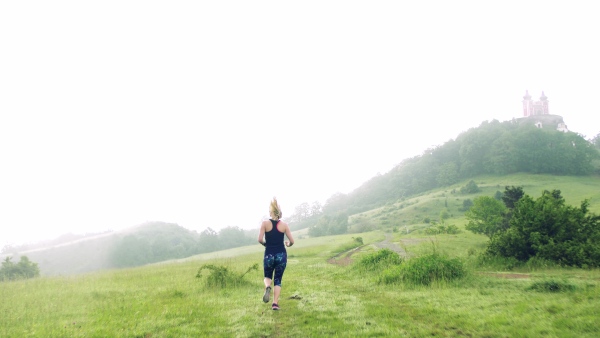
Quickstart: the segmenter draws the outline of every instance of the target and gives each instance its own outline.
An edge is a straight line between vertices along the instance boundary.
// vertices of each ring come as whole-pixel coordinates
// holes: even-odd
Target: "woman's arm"
[[[286,228],[285,233],[289,241],[286,241],[285,244],[287,247],[291,247],[294,243],[294,241],[293,237],[291,233],[290,227],[286,224]]]
[[[259,231],[258,241],[261,245],[266,246],[266,241],[264,240],[265,232],[265,223],[264,221],[261,225],[260,232]]]

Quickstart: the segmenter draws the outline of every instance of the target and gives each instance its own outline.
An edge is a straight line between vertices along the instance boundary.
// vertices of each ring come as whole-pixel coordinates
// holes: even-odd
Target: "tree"
[[[450,218],[450,214],[447,208],[445,208],[440,211],[439,219],[440,218],[440,223],[444,223],[446,219]]]
[[[460,210],[462,211],[466,211],[470,209],[473,204],[473,201],[470,199],[466,199],[464,200],[463,201],[463,205],[461,209]]]
[[[559,190],[543,191],[541,198],[535,200],[525,195],[516,203],[509,227],[506,231],[496,233],[491,239],[487,249],[490,254],[516,258],[517,260],[526,261],[534,257],[554,261],[564,265],[596,267],[600,265],[600,216],[588,213],[588,202],[584,200],[579,208],[567,205]]]
[[[511,210],[515,208],[516,203],[524,196],[524,192],[522,187],[508,186],[507,187],[506,185],[504,194],[502,196],[502,200],[507,208]]]
[[[218,233],[214,230],[212,228],[208,227],[200,233],[200,236],[198,242],[198,252],[202,253],[216,251],[220,248],[220,244],[218,240]]]
[[[460,189],[460,192],[463,194],[471,194],[476,193],[481,191],[481,190],[476,183],[472,180]]]
[[[473,204],[469,210],[464,214],[469,221],[466,227],[466,229],[475,233],[486,235],[490,237],[501,229],[504,213],[506,209],[500,201],[488,196],[479,196],[473,200]]]
[[[448,186],[458,182],[459,178],[458,168],[455,162],[449,162],[440,166],[437,177],[437,182],[439,186]]]
[[[595,147],[600,149],[600,133],[598,133],[595,137],[591,139],[591,142]]]
[[[494,193],[494,198],[497,200],[501,201],[503,196],[503,193],[500,191],[496,191],[495,195]]]
[[[219,232],[218,239],[221,244],[221,248],[225,249],[229,248],[238,247],[255,243],[256,239],[248,237],[242,229],[238,227],[233,226],[223,228]]]

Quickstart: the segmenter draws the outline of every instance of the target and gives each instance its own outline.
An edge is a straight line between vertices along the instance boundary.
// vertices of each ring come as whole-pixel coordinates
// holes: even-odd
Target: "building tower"
[[[542,94],[540,98],[540,102],[542,107],[542,114],[547,115],[549,114],[548,102],[548,98],[545,95],[543,91],[542,90]]]
[[[528,92],[528,90],[526,90],[526,93],[524,97],[523,98],[523,116],[527,117],[533,115],[533,103],[531,99],[531,97]]]

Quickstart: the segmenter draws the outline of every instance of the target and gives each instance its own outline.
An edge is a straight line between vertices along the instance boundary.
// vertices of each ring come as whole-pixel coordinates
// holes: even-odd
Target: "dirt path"
[[[382,249],[386,248],[395,252],[399,254],[402,258],[407,258],[409,255],[402,247],[397,244],[392,242],[393,236],[392,234],[386,233],[383,241],[375,243],[373,244],[378,248]],[[328,263],[332,264],[343,265],[347,265],[352,263],[351,256],[355,253],[361,251],[364,246],[361,246],[356,248],[339,254],[329,259]],[[406,245],[415,244],[422,241],[421,239],[405,239],[400,241]]]
[[[393,236],[390,234],[386,233],[385,235],[385,239],[384,240],[380,242],[374,243],[375,246],[381,249],[389,249],[397,253],[402,257],[405,258],[408,256],[406,252],[403,248],[396,244],[391,241]]]

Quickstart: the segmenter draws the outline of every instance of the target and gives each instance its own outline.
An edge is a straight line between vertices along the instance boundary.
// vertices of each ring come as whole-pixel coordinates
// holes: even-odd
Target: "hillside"
[[[544,174],[529,174],[522,173],[510,175],[488,175],[475,177],[473,180],[482,191],[475,193],[460,193],[461,188],[465,186],[469,180],[465,180],[447,187],[434,189],[415,196],[388,203],[383,206],[366,211],[350,215],[348,232],[355,233],[377,229],[401,231],[412,231],[429,227],[432,223],[440,221],[440,214],[446,210],[451,218],[446,222],[462,224],[464,220],[464,204],[466,200],[472,200],[478,196],[488,196],[492,197],[498,192],[503,192],[506,186],[522,186],[526,194],[537,197],[545,190],[559,189],[568,203],[577,206],[584,200],[590,200],[589,210],[600,215],[600,176],[560,176]]]
[[[440,146],[425,150],[422,155],[403,160],[400,164],[385,174],[374,177],[350,193],[333,195],[325,204],[320,211],[311,213],[306,217],[295,217],[293,224],[296,228],[313,227],[313,235],[337,234],[345,233],[348,227],[347,221],[350,216],[388,205],[401,205],[403,201],[433,190],[440,189],[450,191],[462,182],[486,175],[499,177],[521,173],[537,175],[542,174],[561,176],[586,177],[596,177],[600,172],[600,149],[593,143],[574,132],[565,132],[557,131],[554,124],[562,123],[562,117],[553,115],[540,118],[525,118],[502,122],[496,120],[483,122],[479,127],[470,129]],[[545,127],[539,128],[534,125],[541,121]],[[498,190],[504,190],[501,183]]]

